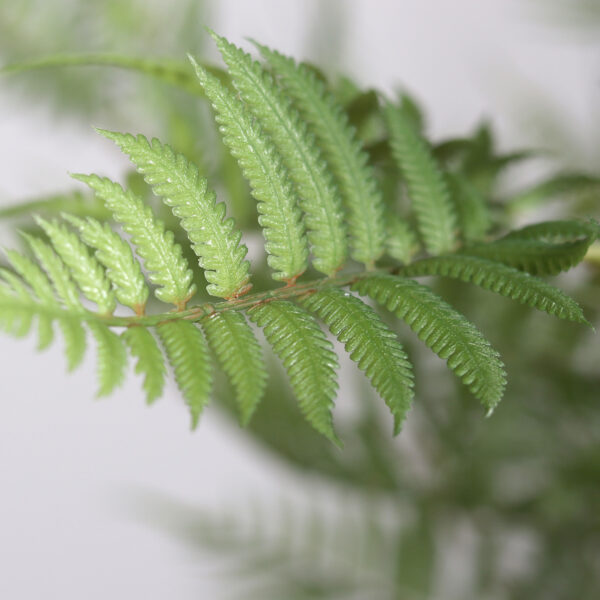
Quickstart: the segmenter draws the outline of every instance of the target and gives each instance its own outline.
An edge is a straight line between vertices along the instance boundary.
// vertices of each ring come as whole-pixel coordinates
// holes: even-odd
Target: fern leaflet
[[[137,327],[129,327],[123,332],[122,336],[129,349],[131,354],[138,359],[135,368],[135,372],[144,375],[143,389],[146,393],[147,404],[151,404],[162,395],[164,384],[166,371],[163,356],[153,336],[146,327]]]
[[[208,402],[211,389],[212,379],[211,367],[208,354],[208,348],[202,332],[193,323],[183,320],[176,320],[163,323],[156,328],[174,372],[176,381],[191,412],[192,429],[197,426],[201,412]]]
[[[328,275],[334,274],[346,260],[347,247],[341,200],[313,137],[309,133],[299,114],[268,72],[247,54],[223,38],[215,35],[217,45],[227,64],[235,85],[240,91],[266,133],[270,135],[299,194],[300,206],[304,212],[308,238],[314,258],[313,263],[316,269]]]
[[[72,281],[65,265],[50,246],[41,240],[26,234],[22,234],[38,261],[50,279],[59,298],[76,318],[83,310],[77,289]],[[67,358],[68,369],[72,371],[80,364],[84,356],[86,345],[85,331],[78,319],[64,317],[58,320],[65,342],[65,351]]]
[[[581,262],[592,242],[591,238],[585,238],[577,241],[553,244],[527,239],[503,238],[494,242],[483,244],[474,244],[461,249],[461,254],[475,256],[508,265],[535,275],[555,275],[562,271],[568,270]]]
[[[401,109],[388,103],[384,112],[389,130],[392,153],[406,181],[409,193],[417,220],[418,228],[426,248],[430,254],[439,254],[451,251],[455,243],[456,218],[445,181],[425,141],[415,130]]]
[[[482,239],[491,227],[491,214],[484,195],[462,175],[454,173],[447,173],[446,177],[451,197],[457,213],[459,225],[459,229],[462,239],[467,242],[478,241]]]
[[[51,285],[46,276],[39,266],[28,258],[13,250],[7,250],[6,253],[9,260],[15,270],[30,287],[40,302],[47,306],[54,306],[58,307]],[[38,328],[39,334],[38,351],[47,348],[52,342],[54,338],[51,318],[41,313],[38,316]]]
[[[443,359],[447,360],[448,365],[491,413],[502,397],[505,384],[505,371],[498,355],[472,323],[467,320],[428,288],[408,279],[386,275],[375,275],[360,281],[353,286],[360,294],[369,296],[395,314],[399,318],[406,322],[422,341]]]
[[[552,243],[557,243],[577,240],[583,238],[589,238],[591,243],[600,236],[600,225],[594,221],[561,220],[563,221],[550,221],[533,224],[511,232],[502,238],[504,240],[517,240],[515,239],[542,241]]]
[[[336,371],[338,366],[337,357],[333,351],[332,346],[315,320],[304,310],[288,301],[274,301],[258,305],[248,311],[249,317],[262,328],[267,339],[275,352],[280,358],[288,373],[291,385],[307,420],[312,424],[315,429],[337,444],[340,443],[333,429],[331,411],[337,388]]]
[[[370,307],[360,300],[338,288],[329,288],[306,297],[302,303],[305,307],[319,316],[328,326],[330,330],[345,347],[351,358],[365,373],[388,406],[394,418],[394,434],[399,433],[402,424],[410,408],[413,395],[413,377],[410,363],[396,336]]]
[[[3,316],[6,331],[17,337],[24,337],[30,331],[34,314],[29,308],[29,292],[26,287],[16,275],[7,269],[0,267],[0,277],[4,282],[6,296],[13,301],[3,302],[5,314]]]
[[[457,255],[424,259],[402,268],[401,275],[410,276],[437,275],[459,279],[479,286],[560,318],[582,323],[588,323],[577,303],[559,289],[527,273],[505,265],[476,257]]]
[[[73,177],[89,185],[105,202],[117,222],[121,223],[125,232],[129,234],[139,254],[144,260],[145,265],[149,272],[149,280],[160,287],[154,292],[158,299],[182,308],[195,292],[195,286],[192,282],[193,275],[182,255],[181,247],[175,243],[173,233],[165,229],[164,224],[154,216],[150,207],[144,205],[143,201],[130,191],[126,191],[118,184],[95,175],[74,175]]]
[[[232,298],[246,293],[251,287],[248,274],[249,264],[245,259],[247,247],[240,244],[242,233],[234,227],[234,220],[225,217],[226,209],[225,204],[216,202],[216,195],[208,186],[207,180],[199,175],[197,167],[187,161],[183,155],[177,154],[167,145],[163,145],[155,138],[150,144],[145,137],[99,130],[102,134],[115,142],[131,159],[145,179],[153,188],[156,194],[163,197],[165,202],[181,220],[181,224],[187,233],[208,282],[207,290],[210,295],[226,298]]]
[[[114,286],[117,299],[122,304],[131,308],[138,314],[143,314],[149,293],[138,262],[133,255],[131,248],[107,223],[102,224],[98,221],[90,217],[85,220],[69,215],[63,217],[79,230],[82,241],[96,250],[95,254],[96,258],[106,269],[106,275]]]
[[[123,381],[127,362],[127,354],[121,338],[107,327],[99,322],[89,321],[88,326],[97,344],[97,367],[99,383],[98,397],[109,395]]]
[[[102,267],[97,260],[90,255],[87,248],[74,233],[68,231],[66,227],[54,221],[50,222],[37,217],[38,223],[49,237],[55,249],[75,280],[84,295],[91,301],[97,304],[99,313],[111,314],[116,306],[116,301],[109,282]]]
[[[407,222],[397,215],[391,213],[386,216],[387,227],[386,228],[386,250],[388,255],[404,264],[408,264],[415,253],[419,248],[419,244],[415,234]]]
[[[259,221],[266,241],[265,248],[269,256],[268,263],[274,270],[273,278],[280,281],[292,282],[306,270],[308,251],[300,210],[296,205],[296,200],[289,178],[280,158],[273,145],[257,123],[252,118],[246,107],[236,95],[191,58],[199,80],[217,113],[216,120],[220,124],[224,142],[238,161],[251,187],[253,195],[258,202]]]
[[[215,313],[203,319],[202,323],[209,345],[215,353],[222,368],[229,377],[236,393],[236,398],[240,413],[240,420],[243,425],[247,424],[263,396],[266,384],[267,374],[260,346],[242,313],[229,311]]]
[[[330,165],[343,198],[347,213],[348,227],[351,239],[351,254],[354,259],[371,267],[383,253],[385,237],[385,226],[383,216],[383,200],[368,162],[367,154],[363,151],[346,116],[333,97],[326,90],[322,82],[318,80],[313,72],[303,65],[297,66],[294,61],[259,44],[255,43],[276,74],[280,76],[284,86],[295,102],[319,141],[325,157]]]

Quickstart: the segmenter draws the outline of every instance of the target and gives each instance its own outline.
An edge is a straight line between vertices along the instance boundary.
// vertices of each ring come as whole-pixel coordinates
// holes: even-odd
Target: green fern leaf
[[[208,186],[207,180],[199,176],[198,169],[181,154],[177,154],[167,145],[163,145],[155,138],[150,144],[145,137],[98,130],[102,134],[115,142],[131,159],[145,179],[153,188],[156,194],[164,198],[165,203],[172,208],[174,215],[181,219],[181,225],[186,231],[208,281],[207,292],[212,295],[229,299],[249,291],[249,262],[243,258],[247,255],[247,247],[240,244],[242,233],[234,227],[234,220],[226,217],[226,204],[216,202],[216,195]]]
[[[485,244],[474,244],[461,249],[460,253],[502,263],[530,273],[534,275],[555,275],[562,271],[568,270],[582,261],[592,241],[589,237],[577,241],[555,244],[551,244],[534,240],[514,238],[504,238],[497,241]]]
[[[394,214],[388,214],[386,220],[386,250],[389,256],[405,264],[409,263],[413,256],[419,249],[418,241],[413,231],[407,222],[400,217]]]
[[[451,197],[458,217],[459,229],[462,239],[467,242],[479,241],[484,238],[491,226],[492,222],[489,207],[483,194],[462,175],[454,173],[447,173],[446,178]]]
[[[13,250],[7,250],[6,253],[9,260],[15,270],[31,288],[39,301],[46,306],[58,306],[50,283],[46,276],[39,266],[28,258]],[[45,315],[39,312],[38,317],[38,350],[42,350],[48,347],[52,342],[54,337],[52,323],[52,319]]]
[[[333,430],[331,411],[337,388],[336,378],[337,358],[330,343],[317,323],[306,311],[288,301],[273,301],[255,307],[248,311],[249,318],[262,328],[267,339],[287,370],[291,385],[304,415],[315,429],[338,445],[339,441]]]
[[[201,331],[192,322],[181,320],[164,322],[156,328],[165,350],[168,359],[173,368],[177,383],[191,412],[192,429],[197,426],[201,412],[209,400],[212,382],[212,368],[210,364],[207,345]]]
[[[22,234],[38,261],[50,279],[59,298],[66,306],[72,314],[77,315],[83,311],[78,291],[71,279],[66,266],[50,246],[41,240],[27,234]],[[82,361],[85,353],[86,345],[85,331],[78,319],[60,318],[59,323],[65,343],[65,351],[69,371],[74,370]]]
[[[414,129],[411,123],[400,109],[388,103],[384,111],[389,130],[392,153],[407,183],[408,191],[417,220],[418,228],[426,248],[430,254],[441,254],[451,251],[455,244],[456,217],[444,178],[431,153],[426,142]]]
[[[143,389],[146,393],[147,404],[151,404],[162,395],[165,379],[166,370],[162,353],[154,337],[146,327],[129,327],[123,332],[122,336],[132,355],[138,359],[135,368],[135,373],[144,375]]]
[[[51,240],[53,246],[64,263],[69,269],[72,276],[85,296],[91,301],[97,304],[99,313],[111,314],[116,306],[116,300],[109,281],[106,276],[102,267],[97,260],[90,255],[86,246],[80,241],[78,237],[64,226],[54,221],[50,222],[39,218],[35,219]]]
[[[139,255],[144,259],[150,281],[160,287],[155,292],[156,297],[163,302],[170,303],[182,308],[193,295],[196,289],[192,281],[193,275],[182,255],[181,247],[174,242],[174,234],[166,229],[161,221],[155,218],[150,207],[144,205],[143,201],[131,192],[123,190],[121,186],[106,178],[101,178],[95,175],[73,175],[73,177],[89,185],[104,201],[113,214],[116,221],[122,224],[124,231],[130,235]]]
[[[362,301],[338,288],[329,288],[306,297],[302,303],[308,310],[314,313],[326,323],[330,330],[345,347],[351,358],[365,373],[388,406],[394,418],[394,434],[399,433],[402,424],[411,406],[413,395],[413,378],[411,366],[405,353],[395,335],[371,308]]]
[[[313,138],[297,111],[267,71],[247,54],[223,38],[213,34],[223,57],[228,66],[234,82],[264,130],[272,139],[287,169],[299,195],[300,206],[304,212],[308,238],[314,258],[313,263],[316,269],[328,275],[333,275],[345,262],[347,253],[346,234],[343,218],[341,199]]]
[[[116,297],[120,303],[131,308],[138,314],[143,314],[149,293],[139,263],[133,255],[131,248],[128,243],[112,230],[107,223],[103,224],[96,220],[89,217],[85,220],[69,215],[63,217],[78,229],[82,241],[96,250],[95,255],[97,259],[106,269],[106,275],[114,285]]]
[[[238,162],[251,186],[252,193],[258,203],[259,220],[266,241],[265,248],[269,255],[268,263],[274,270],[273,278],[279,281],[292,282],[306,270],[308,252],[301,214],[286,170],[272,143],[252,117],[240,99],[217,79],[199,65],[190,56],[199,80],[217,113],[216,120],[220,124],[224,142]]]
[[[9,310],[9,305],[5,305],[4,327],[8,332],[16,337],[23,337],[27,335],[31,329],[34,313],[27,308],[30,301],[30,294],[27,288],[19,277],[9,270],[5,268],[0,268],[0,277],[8,287],[9,294],[13,295],[16,301]]]
[[[577,303],[559,289],[529,274],[502,264],[471,256],[456,255],[450,256],[429,258],[415,262],[401,270],[401,274],[409,277],[429,275],[438,275],[457,279],[474,284],[560,318],[582,323],[588,323]]]
[[[421,340],[441,358],[447,360],[448,365],[491,413],[502,397],[505,384],[505,371],[498,355],[472,323],[467,320],[428,288],[408,279],[387,275],[376,275],[360,281],[353,286],[360,294],[369,296],[405,321]]]
[[[511,232],[502,238],[504,240],[530,240],[541,241],[551,243],[557,243],[573,241],[583,238],[588,238],[592,242],[600,236],[600,225],[594,221],[562,220],[560,221],[550,221],[533,224]]]
[[[216,355],[221,366],[230,379],[235,391],[240,413],[240,421],[246,426],[264,394],[267,379],[267,375],[261,349],[250,327],[241,313],[232,311],[226,311],[212,314],[201,321],[209,344]]]
[[[104,325],[95,321],[89,321],[88,326],[94,337],[97,344],[97,367],[99,386],[97,396],[100,397],[108,395],[123,381],[127,362],[127,354],[121,338]]]
[[[368,156],[362,149],[353,129],[348,123],[348,119],[331,94],[327,92],[322,82],[304,65],[297,66],[293,60],[254,42],[277,75],[281,77],[282,83],[313,130],[334,175],[346,208],[349,233],[351,238],[351,255],[356,260],[370,266],[383,254],[385,239],[385,227],[383,215],[383,200],[368,162]]]

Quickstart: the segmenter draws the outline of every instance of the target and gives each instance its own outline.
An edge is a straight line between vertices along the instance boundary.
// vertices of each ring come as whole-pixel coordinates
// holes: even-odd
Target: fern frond
[[[89,321],[88,326],[97,344],[97,369],[99,384],[99,388],[97,394],[98,397],[109,395],[113,390],[123,382],[125,371],[127,364],[127,356],[124,344],[119,336],[112,331],[107,326],[95,321]]]
[[[251,186],[252,193],[258,203],[259,220],[266,241],[265,248],[269,255],[268,263],[275,272],[272,277],[279,281],[292,282],[306,270],[308,251],[301,214],[287,173],[273,145],[238,97],[190,57],[200,81],[216,112],[216,120],[220,124],[224,142],[238,162]]]
[[[192,429],[197,426],[201,412],[209,400],[212,382],[212,369],[209,358],[207,345],[203,335],[199,328],[191,322],[183,320],[175,320],[162,323],[156,329],[163,345],[168,359],[173,369],[176,381],[191,412]]]
[[[258,120],[262,128],[271,138],[287,169],[299,195],[300,206],[304,212],[308,238],[314,258],[313,263],[316,269],[331,276],[345,263],[347,252],[346,234],[340,197],[319,151],[313,136],[308,131],[298,112],[268,72],[247,54],[223,38],[213,34],[222,55],[229,68],[234,83]]]
[[[73,175],[74,178],[87,184],[104,200],[117,222],[121,223],[124,231],[130,235],[131,239],[149,272],[148,276],[151,282],[159,286],[155,293],[156,297],[161,301],[183,307],[195,292],[195,286],[192,282],[193,275],[182,255],[181,247],[174,242],[174,234],[166,229],[161,221],[155,218],[150,207],[146,206],[141,199],[131,192],[125,190],[118,184],[106,178],[101,178],[95,175]]]
[[[451,255],[453,256],[435,257],[420,260],[402,268],[401,274],[409,277],[431,275],[450,277],[474,284],[560,318],[588,324],[579,305],[559,289],[527,273],[505,265],[480,258],[462,255]]]
[[[56,222],[37,218],[37,222],[50,239],[54,248],[64,263],[68,268],[73,278],[87,299],[95,303],[100,313],[107,314],[112,314],[116,306],[116,300],[109,281],[106,276],[102,267],[98,261],[90,255],[87,248],[76,235],[63,225]]]
[[[585,238],[577,241],[555,244],[546,243],[534,240],[514,238],[504,238],[494,242],[483,244],[474,244],[461,249],[460,253],[502,263],[530,273],[534,275],[555,275],[563,271],[567,271],[582,261],[593,239]]]
[[[388,255],[404,264],[408,264],[419,248],[419,244],[415,234],[407,222],[396,214],[388,214],[386,217],[387,226],[386,227],[386,250]]]
[[[428,252],[435,255],[451,251],[455,244],[456,217],[444,178],[431,153],[426,142],[417,132],[402,110],[388,103],[384,111],[389,130],[392,153],[404,177],[415,214],[419,231]]]
[[[242,425],[248,424],[252,415],[262,398],[266,387],[267,373],[260,346],[242,313],[231,311],[217,312],[203,319],[202,323],[209,345],[214,352],[222,368],[228,376],[234,388]]]
[[[463,175],[455,173],[446,173],[446,178],[451,197],[457,213],[459,227],[458,228],[462,239],[467,242],[479,241],[484,238],[491,226],[492,222],[489,207],[483,194],[474,186]]]
[[[303,65],[296,66],[293,60],[254,42],[281,81],[315,134],[334,175],[345,205],[349,232],[351,240],[351,257],[370,266],[383,254],[385,240],[385,225],[383,215],[383,199],[366,156],[344,112],[314,73]]]
[[[154,337],[146,327],[129,327],[121,334],[131,353],[137,360],[135,368],[135,373],[144,375],[143,389],[145,390],[147,403],[151,404],[162,395],[165,379],[166,370],[163,355]]]
[[[50,282],[40,267],[28,258],[13,250],[7,250],[6,254],[11,264],[15,270],[28,285],[32,290],[37,298],[42,304],[50,306],[58,306]],[[54,336],[53,334],[52,319],[46,315],[40,313],[38,316],[38,350],[42,350],[48,347],[52,342]]]
[[[122,304],[131,308],[138,314],[143,314],[149,293],[139,263],[133,255],[130,245],[113,231],[107,223],[103,224],[96,220],[89,217],[85,220],[76,217],[72,215],[63,215],[63,217],[78,229],[81,240],[89,246],[95,249],[95,258],[106,268],[106,275],[114,286],[117,299]]]
[[[353,286],[360,294],[369,296],[395,314],[399,318],[407,323],[417,336],[441,358],[446,360],[448,365],[478,399],[491,412],[501,399],[505,385],[505,372],[499,357],[475,326],[428,288],[408,279],[387,275],[374,275],[360,281]]]
[[[338,288],[329,288],[306,297],[302,304],[326,323],[330,330],[345,347],[351,358],[367,376],[375,388],[388,406],[394,418],[394,434],[399,433],[402,424],[411,406],[413,395],[413,376],[410,363],[396,336],[372,309],[362,301]]]
[[[247,247],[240,244],[242,234],[235,226],[234,220],[226,217],[225,203],[216,202],[216,195],[208,186],[207,180],[199,175],[197,167],[189,162],[183,155],[177,154],[167,145],[162,144],[155,138],[151,143],[142,135],[135,136],[99,130],[101,134],[115,142],[131,159],[147,182],[181,220],[181,225],[186,231],[208,282],[207,290],[210,295],[226,298],[232,298],[244,294],[250,289],[249,278],[249,262],[244,259],[247,253]]]
[[[263,329],[266,338],[282,362],[288,373],[291,385],[304,415],[315,429],[338,445],[339,441],[333,430],[331,411],[337,390],[336,373],[338,362],[331,345],[315,320],[303,309],[287,301],[274,301],[258,305],[248,311],[249,318]]]

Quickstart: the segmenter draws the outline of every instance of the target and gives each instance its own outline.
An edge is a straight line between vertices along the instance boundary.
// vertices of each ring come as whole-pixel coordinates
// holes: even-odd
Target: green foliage
[[[351,239],[351,256],[356,260],[370,266],[382,255],[385,237],[383,215],[383,202],[366,155],[348,123],[348,118],[321,81],[304,65],[296,66],[293,60],[263,46],[256,44],[282,82],[285,90],[293,99],[321,145],[324,155],[335,177],[346,207],[348,229]]]
[[[468,178],[463,175],[455,173],[446,173],[446,179],[452,200],[456,210],[462,239],[466,242],[479,241],[483,239],[491,227],[492,221],[491,212],[484,196],[476,187],[469,182]]]
[[[254,121],[249,110],[235,94],[198,64],[194,62],[199,80],[217,113],[216,119],[220,126],[223,134],[223,140],[239,163],[252,188],[252,193],[258,202],[259,222],[263,228],[263,233],[266,241],[265,248],[269,255],[268,263],[275,271],[273,278],[279,281],[295,281],[306,269],[308,252],[307,243],[301,216],[287,171],[271,140],[263,132],[259,124]]]
[[[203,319],[202,325],[210,346],[216,355],[222,368],[229,377],[236,393],[236,398],[239,408],[241,424],[247,425],[258,404],[263,397],[267,378],[267,374],[260,346],[247,322],[242,314],[234,312],[223,312],[210,315]]]
[[[500,400],[505,386],[505,374],[503,365],[498,355],[473,325],[429,289],[411,280],[387,275],[374,275],[358,282],[354,287],[361,295],[368,295],[406,322],[419,338],[441,358],[446,360],[448,365],[470,390],[491,413]]]
[[[560,318],[582,323],[587,323],[582,311],[575,301],[560,290],[535,277],[511,267],[476,257],[457,255],[453,256],[433,257],[417,261],[401,270],[402,274],[409,277],[431,275],[450,277],[474,284]]]
[[[392,153],[404,177],[416,216],[420,234],[428,252],[435,255],[451,251],[455,244],[456,218],[444,178],[440,170],[435,163],[426,143],[416,131],[410,121],[398,107],[388,104],[384,110],[389,129]]]
[[[208,354],[208,348],[202,333],[196,325],[184,320],[164,322],[156,328],[170,363],[172,365],[176,381],[190,410],[192,427],[196,428],[201,413],[204,407],[208,403],[212,381],[212,372]]]
[[[181,220],[181,225],[187,233],[208,282],[207,290],[209,294],[225,298],[231,298],[241,295],[250,289],[248,272],[249,264],[244,258],[248,249],[240,244],[241,232],[234,228],[234,220],[225,218],[225,204],[216,202],[216,194],[208,188],[208,180],[200,177],[196,166],[189,163],[185,157],[174,153],[168,145],[162,145],[156,138],[150,143],[142,134],[137,137],[112,132],[100,131],[104,135],[114,141],[131,158],[140,173],[144,174],[146,182],[153,186],[155,193],[163,197],[165,202]]]
[[[147,404],[151,404],[162,395],[165,381],[166,370],[162,354],[154,337],[146,327],[130,327],[125,330],[122,335],[124,340],[133,356],[137,358],[137,362],[135,368],[135,372],[144,375],[144,380],[143,387],[146,393]]]
[[[96,251],[95,255],[97,259],[106,269],[106,275],[114,286],[116,297],[120,303],[133,309],[138,313],[143,313],[149,294],[139,263],[133,255],[131,248],[107,223],[103,224],[89,216],[85,221],[71,215],[65,215],[66,219],[79,230],[81,240]]]
[[[419,245],[416,236],[406,221],[396,214],[391,213],[387,216],[386,239],[386,251],[389,256],[405,264],[409,263],[415,252],[419,249]]]
[[[264,130],[272,139],[289,173],[298,195],[298,201],[304,215],[308,238],[314,258],[313,264],[316,269],[328,275],[332,275],[345,264],[347,252],[346,234],[340,197],[312,136],[291,101],[277,85],[270,74],[247,54],[221,37],[216,36],[217,45],[229,67],[234,82]]]
[[[504,238],[494,242],[483,244],[476,244],[468,246],[462,249],[462,253],[505,264],[535,275],[555,275],[563,271],[567,271],[582,261],[586,254],[592,241],[589,237],[581,240],[555,244],[526,239],[512,238]]]
[[[397,434],[410,408],[413,395],[413,377],[410,363],[395,335],[369,306],[353,296],[336,288],[329,288],[307,297],[303,302],[304,306],[319,316],[328,326],[330,330],[345,347],[351,358],[367,376],[374,387],[387,404],[394,418],[394,432]]]
[[[98,312],[108,314],[112,313],[116,305],[114,294],[102,267],[97,260],[90,255],[88,249],[75,234],[71,232],[63,225],[38,219],[38,223],[50,239],[54,248],[70,272],[73,278],[87,299],[97,304]]]
[[[245,317],[257,324],[284,365],[301,411],[315,430],[339,444],[331,416],[337,389],[337,356],[316,319],[320,318],[343,345],[389,408],[397,434],[414,398],[412,366],[398,339],[370,305],[344,289],[350,287],[392,311],[440,356],[491,413],[501,398],[506,381],[502,362],[476,327],[430,289],[406,277],[440,275],[466,281],[564,319],[586,323],[580,306],[559,290],[523,271],[550,275],[578,264],[599,235],[596,222],[565,221],[532,225],[487,242],[492,213],[484,198],[493,178],[518,155],[496,156],[489,127],[480,127],[472,137],[432,147],[424,136],[424,115],[406,94],[398,106],[382,103],[374,90],[364,92],[347,80],[332,94],[325,79],[314,69],[260,46],[266,66],[219,36],[214,36],[230,72],[206,68],[191,59],[199,84],[182,79],[191,92],[201,91],[212,103],[225,144],[239,165],[257,203],[257,222],[265,239],[264,253],[257,252],[256,267],[265,254],[279,288],[255,267],[252,294],[246,246],[241,243],[242,235],[198,167],[169,145],[140,136],[100,130],[126,153],[147,183],[132,181],[140,195],[98,175],[74,175],[96,193],[91,209],[74,204],[61,221],[37,218],[38,228],[23,236],[34,258],[9,249],[9,267],[0,272],[0,326],[12,334],[24,336],[37,319],[40,349],[52,343],[55,322],[63,332],[69,369],[79,364],[85,351],[87,327],[98,347],[99,395],[107,395],[123,380],[128,350],[135,360],[149,404],[162,395],[167,364],[171,366],[196,426],[212,392],[211,350],[232,386],[241,422],[246,426],[266,394],[267,370],[261,347]],[[195,252],[209,293],[219,301],[189,306],[197,287],[185,257]],[[362,435],[380,464],[384,463],[372,419]],[[179,77],[177,67],[160,74],[155,63],[130,65],[173,82]],[[406,185],[414,214],[405,218],[398,208],[401,183]],[[150,186],[166,205],[157,216],[148,203]],[[380,149],[366,153],[354,125]],[[54,215],[66,205],[53,202],[34,205]],[[396,475],[384,469],[376,476],[392,485]],[[379,178],[388,166],[385,205]],[[385,136],[376,141],[369,131],[372,124]],[[302,452],[290,443],[284,451],[292,457]],[[227,177],[239,178],[227,157]],[[423,259],[416,233],[431,256]],[[348,114],[336,98],[348,104]]]
[[[312,317],[301,308],[287,301],[276,301],[257,305],[249,311],[249,317],[262,328],[267,339],[287,370],[291,384],[304,415],[315,428],[336,443],[340,443],[333,430],[331,411],[337,387],[336,370],[338,366],[337,359],[332,346]]]
[[[127,362],[127,356],[125,347],[120,337],[103,324],[96,322],[90,322],[88,325],[95,339],[97,347],[97,366],[99,385],[98,396],[105,396],[110,394],[123,381]]]
[[[115,220],[121,224],[125,232],[130,235],[139,255],[143,258],[151,282],[159,286],[154,292],[159,300],[183,307],[195,292],[195,286],[192,282],[193,275],[182,255],[181,247],[175,243],[173,233],[165,229],[164,224],[154,216],[150,207],[144,205],[143,201],[130,191],[126,191],[118,184],[111,181],[107,178],[101,178],[95,175],[74,175],[75,178],[89,185],[104,201],[113,214]]]

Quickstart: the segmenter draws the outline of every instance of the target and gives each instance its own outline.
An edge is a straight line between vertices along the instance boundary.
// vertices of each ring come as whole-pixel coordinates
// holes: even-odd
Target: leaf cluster
[[[284,366],[303,415],[316,430],[338,443],[331,416],[337,389],[337,357],[321,323],[339,340],[392,412],[396,434],[411,408],[415,387],[411,361],[398,336],[373,304],[385,309],[407,325],[425,345],[440,357],[491,414],[503,395],[506,376],[499,356],[475,325],[416,277],[433,275],[463,280],[563,319],[586,324],[582,309],[563,292],[537,277],[566,270],[581,262],[600,230],[594,221],[560,221],[529,226],[495,239],[490,235],[491,219],[483,192],[485,177],[467,179],[451,166],[457,161],[477,171],[477,155],[468,144],[433,147],[422,132],[422,118],[406,96],[397,103],[372,92],[366,104],[386,133],[377,150],[364,143],[355,124],[356,112],[344,106],[315,70],[256,43],[263,63],[221,37],[212,34],[228,68],[226,76],[191,59],[200,92],[211,102],[223,141],[249,184],[272,278],[283,286],[253,289],[253,269],[239,228],[196,165],[168,144],[142,136],[99,130],[123,151],[178,224],[177,236],[139,194],[99,175],[74,175],[92,190],[114,224],[91,216],[64,214],[61,220],[37,218],[42,236],[24,235],[30,254],[7,251],[10,268],[0,272],[0,326],[12,333],[25,336],[36,318],[41,348],[50,345],[57,322],[65,339],[68,363],[72,369],[83,359],[87,327],[98,345],[99,394],[108,394],[123,380],[128,352],[137,360],[135,371],[142,374],[149,403],[161,396],[167,364],[171,366],[195,426],[212,393],[212,355],[233,384],[242,422],[248,423],[264,395],[267,371],[256,331],[258,327]],[[410,204],[408,212],[399,210],[381,175],[381,159],[391,164]],[[182,235],[193,251],[211,301],[193,305],[199,274],[178,242]],[[486,147],[484,131],[477,142]]]

